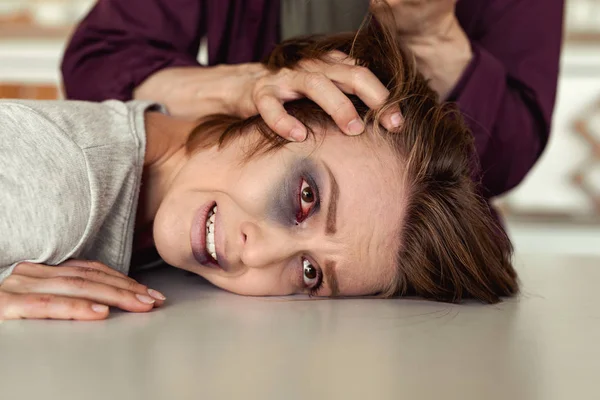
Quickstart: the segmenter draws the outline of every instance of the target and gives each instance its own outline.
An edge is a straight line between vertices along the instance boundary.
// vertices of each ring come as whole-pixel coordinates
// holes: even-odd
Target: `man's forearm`
[[[249,79],[265,70],[258,64],[241,64],[237,65],[221,65],[213,67],[185,67],[169,68],[159,71],[152,75],[134,90],[134,99],[155,101],[164,105],[172,116],[197,119],[207,115],[220,113],[237,115],[237,111],[234,107],[236,93],[244,89]]]
[[[453,15],[446,27],[432,34],[401,37],[415,55],[419,70],[429,81],[429,86],[439,94],[440,100],[445,100],[460,79],[463,73],[473,58],[473,54],[469,40]]]

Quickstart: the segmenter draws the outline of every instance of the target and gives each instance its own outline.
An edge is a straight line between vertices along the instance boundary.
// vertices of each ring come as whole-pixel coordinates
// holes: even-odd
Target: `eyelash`
[[[296,196],[296,224],[299,224],[308,218],[320,205],[320,192],[316,183],[311,179],[307,177],[301,177]],[[322,287],[323,283],[323,275],[320,267],[306,257],[301,257],[301,272],[302,282],[304,282],[304,262],[305,260],[311,264],[317,271],[317,282],[309,291],[309,297],[316,296]],[[302,189],[305,183],[313,190],[314,200],[311,208],[304,214],[302,207]]]
[[[304,263],[305,259],[307,261],[316,269],[317,273],[317,282],[309,291],[309,297],[311,297],[316,296],[322,287],[323,285],[323,277],[322,270],[317,266],[310,260],[302,256],[301,260],[302,266],[301,271],[302,277],[302,281],[304,281]]]
[[[305,220],[318,208],[320,204],[320,200],[319,189],[312,179],[303,177],[300,180],[300,181],[296,195],[296,211],[295,220],[296,224],[300,224]],[[313,204],[309,211],[305,215],[302,209],[302,201],[301,197],[302,193],[302,188],[304,183],[313,190],[313,194],[315,199]]]

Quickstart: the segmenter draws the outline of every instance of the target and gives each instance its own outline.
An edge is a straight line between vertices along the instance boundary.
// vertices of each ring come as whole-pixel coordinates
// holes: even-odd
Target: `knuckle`
[[[286,79],[290,77],[290,75],[292,75],[296,72],[292,69],[287,67],[286,67],[279,69],[274,75],[275,77],[280,79],[282,78]]]
[[[147,290],[147,287],[135,281],[128,281],[126,285],[127,289],[131,291],[143,291]]]
[[[328,55],[331,57],[341,59],[347,58],[348,56],[347,54],[339,50],[333,50],[328,53]]]
[[[354,108],[352,103],[351,103],[349,99],[346,98],[341,100],[335,105],[334,111],[333,109],[333,114],[337,116],[343,116],[348,118],[352,118],[354,113],[353,112]]]
[[[13,270],[13,274],[22,274],[20,273],[26,274],[32,269],[30,268],[34,268],[39,265],[31,262],[25,261],[26,262],[21,262],[17,264]]]
[[[56,278],[59,282],[68,286],[73,286],[79,288],[83,288],[87,286],[87,280],[82,277],[76,276],[64,276],[66,277],[62,277]]]
[[[359,84],[366,80],[369,74],[370,74],[370,70],[367,68],[363,66],[354,66],[352,67],[351,68],[351,77],[354,84]]]
[[[101,270],[106,268],[108,267],[104,264],[98,261],[87,261],[86,264],[90,266],[88,267],[94,269],[99,269]]]
[[[25,299],[25,301],[26,305],[44,309],[48,308],[53,303],[54,297],[54,296],[47,294],[38,294],[40,295],[28,296]]]
[[[16,268],[18,268],[20,266],[31,266],[40,265],[32,262],[26,261],[23,262],[21,262],[17,264]]]
[[[3,281],[2,286],[18,286],[24,281],[24,277],[20,275],[15,274],[11,274]]]
[[[28,280],[25,276],[20,275],[16,274],[11,274],[0,284],[0,288],[10,291],[20,291],[24,289]]]
[[[118,297],[128,297],[133,295],[134,294],[130,291],[126,289],[115,287],[114,290],[114,294]]]
[[[317,72],[313,72],[306,74],[305,80],[305,84],[307,88],[314,89],[319,89],[323,87],[327,80],[326,76],[324,74]]]
[[[75,271],[79,274],[84,277],[91,278],[98,278],[102,277],[106,275],[105,273],[96,269],[89,267],[76,267]]]
[[[261,86],[256,89],[253,94],[253,98],[254,102],[258,105],[260,103],[265,101],[270,95],[270,91],[268,86]]]
[[[308,71],[318,68],[318,64],[317,60],[313,59],[302,59],[297,63],[298,68]]]
[[[253,100],[257,108],[259,108],[269,101],[270,98],[277,98],[277,87],[273,85],[266,85],[261,87],[256,89],[256,90],[253,94]]]
[[[279,114],[274,120],[272,125],[273,129],[277,132],[281,130],[281,129],[284,124],[286,118],[286,114],[284,113]]]

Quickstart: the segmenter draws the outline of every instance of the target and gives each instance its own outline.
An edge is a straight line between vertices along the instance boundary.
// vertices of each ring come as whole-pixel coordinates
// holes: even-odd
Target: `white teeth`
[[[214,223],[216,218],[214,214],[218,211],[216,206],[208,213],[208,218],[206,222],[206,249],[209,254],[217,261],[217,256],[214,241],[214,235],[215,227]]]

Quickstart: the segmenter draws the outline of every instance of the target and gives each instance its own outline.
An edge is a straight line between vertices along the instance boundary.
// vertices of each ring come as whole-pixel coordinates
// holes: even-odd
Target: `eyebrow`
[[[337,277],[335,270],[335,262],[331,261],[326,261],[323,273],[326,279],[331,290],[331,293],[329,297],[335,297],[339,296],[339,287]]]
[[[325,231],[326,235],[334,235],[337,231],[337,206],[339,195],[339,187],[334,175],[329,167],[326,163],[323,163],[329,175],[330,187],[330,196],[326,218],[326,227]],[[323,272],[325,278],[331,290],[331,294],[330,297],[335,297],[339,295],[339,289],[337,277],[335,270],[337,264],[333,261],[326,261]]]
[[[330,185],[330,196],[327,213],[326,220],[326,229],[325,231],[326,235],[334,235],[337,231],[336,221],[337,219],[337,206],[339,195],[339,187],[335,178],[331,170],[325,162],[324,165],[329,175]]]

